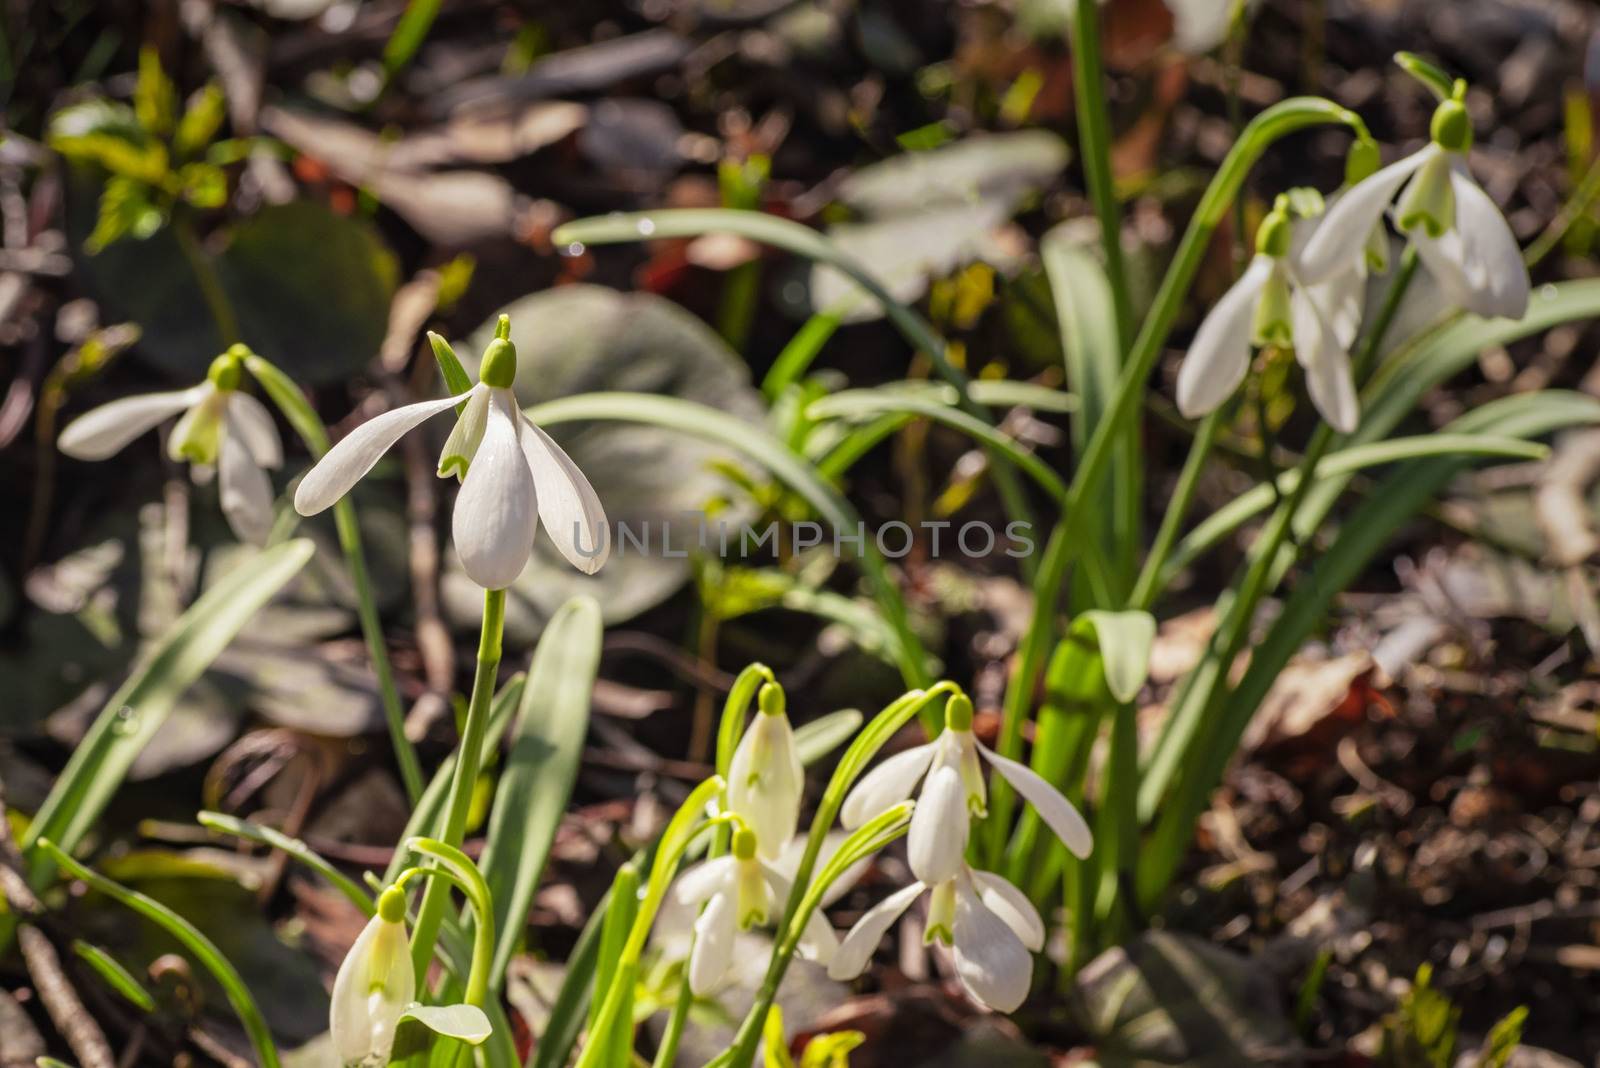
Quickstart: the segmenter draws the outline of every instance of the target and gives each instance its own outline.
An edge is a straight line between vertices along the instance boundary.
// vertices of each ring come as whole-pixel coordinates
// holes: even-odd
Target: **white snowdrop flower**
[[[1311,282],[1323,281],[1363,255],[1373,231],[1393,203],[1392,221],[1414,246],[1421,261],[1455,305],[1484,317],[1522,318],[1527,309],[1531,283],[1516,240],[1499,209],[1469,174],[1466,155],[1472,144],[1472,124],[1464,106],[1465,82],[1457,81],[1453,97],[1440,103],[1432,118],[1430,143],[1419,151],[1370,175],[1350,188],[1328,212],[1307,245],[1298,265],[1303,278]]]
[[[562,449],[519,410],[512,389],[516,366],[515,346],[500,335],[487,348],[480,368],[480,383],[461,395],[402,406],[367,421],[334,446],[301,480],[293,503],[302,516],[319,513],[345,495],[404,434],[433,416],[466,402],[439,459],[438,474],[463,478],[453,513],[453,541],[467,576],[486,589],[504,589],[515,580],[529,560],[539,522],[564,558],[580,571],[593,575],[604,563],[610,550],[605,512],[587,479]]]
[[[387,1064],[401,1017],[415,1000],[415,979],[405,924],[406,900],[402,890],[391,886],[380,895],[377,912],[365,927],[340,966],[331,994],[329,1027],[334,1049],[341,1065],[365,1068]]]
[[[1293,229],[1287,197],[1280,197],[1257,231],[1256,252],[1248,268],[1205,317],[1182,363],[1177,384],[1178,407],[1186,417],[1196,418],[1217,409],[1238,387],[1248,370],[1253,346],[1272,346],[1293,350],[1305,373],[1308,391],[1319,412],[1335,429],[1347,433],[1355,429],[1360,414],[1351,371],[1347,342],[1336,330],[1318,299],[1338,298],[1341,294],[1317,293],[1304,284],[1291,258]],[[1348,337],[1354,338],[1354,323]]]
[[[274,493],[266,471],[282,465],[282,445],[272,417],[261,401],[239,390],[242,374],[242,359],[249,351],[237,345],[212,362],[206,381],[189,389],[127,397],[92,410],[66,426],[57,442],[64,454],[81,460],[104,460],[121,451],[130,442],[174,415],[181,415],[168,440],[168,455],[176,462],[189,462],[193,481],[202,485],[217,477],[221,507],[235,535],[246,543],[264,545],[272,525]]]
[[[742,737],[729,764],[727,807],[755,832],[759,856],[771,862],[778,858],[795,835],[804,791],[804,773],[785,708],[783,689],[769,683],[761,688],[758,699],[759,712]]]
[[[955,694],[946,704],[946,728],[932,741],[891,757],[859,780],[841,807],[841,822],[852,830],[909,797],[919,781],[924,782],[908,830],[908,855],[913,874],[926,885],[942,884],[961,871],[973,817],[986,815],[988,799],[980,761],[987,761],[1038,814],[1074,855],[1085,858],[1092,849],[1092,834],[1085,820],[1069,800],[1027,766],[997,754],[978,741],[972,731],[973,707],[965,694]]]
[[[732,836],[732,853],[688,869],[674,885],[673,896],[678,904],[690,907],[704,906],[693,924],[694,939],[689,958],[689,983],[697,997],[713,993],[727,976],[732,963],[738,932],[778,921],[791,889],[790,881],[757,856],[757,836],[749,827],[740,827]],[[798,946],[802,956],[827,965],[837,946],[837,937],[821,912],[816,910],[807,920]]]
[[[1044,947],[1046,931],[1041,918],[1022,891],[998,875],[973,869],[962,863],[951,876],[933,885],[919,880],[890,896],[868,911],[842,939],[827,970],[830,977],[842,982],[860,976],[886,933],[915,900],[928,891],[930,897],[924,941],[950,946],[957,976],[972,998],[996,1012],[1012,1012],[1023,1004],[1032,983],[1033,955]]]

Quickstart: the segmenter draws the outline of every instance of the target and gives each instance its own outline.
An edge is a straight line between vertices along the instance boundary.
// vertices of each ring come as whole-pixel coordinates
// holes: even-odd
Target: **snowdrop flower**
[[[1522,318],[1528,306],[1530,280],[1515,238],[1496,205],[1471,177],[1466,164],[1473,137],[1470,119],[1463,103],[1465,83],[1457,80],[1453,96],[1439,104],[1432,119],[1429,145],[1355,184],[1328,212],[1305,248],[1299,267],[1304,279],[1314,282],[1328,278],[1361,256],[1373,230],[1393,202],[1392,220],[1417,250],[1418,256],[1453,303],[1482,317]]]
[[[891,757],[861,779],[842,805],[841,820],[846,829],[857,827],[908,797],[919,780],[924,781],[908,830],[908,855],[913,874],[926,885],[939,885],[955,877],[962,868],[973,817],[986,815],[987,795],[980,760],[987,761],[1038,814],[1074,855],[1085,858],[1092,849],[1092,833],[1081,815],[1060,792],[1023,764],[997,754],[978,741],[972,731],[973,707],[965,694],[955,694],[946,704],[946,729],[933,741]]]
[[[248,543],[264,545],[272,524],[274,493],[266,471],[282,465],[282,445],[272,416],[261,402],[240,390],[244,346],[235,346],[212,362],[206,381],[189,389],[132,396],[109,403],[74,420],[61,434],[58,443],[62,453],[81,460],[105,460],[171,416],[182,414],[168,439],[168,454],[174,462],[189,461],[193,480],[202,485],[217,475],[222,510],[236,536]]]
[[[798,822],[804,787],[803,770],[785,708],[783,689],[769,683],[759,690],[757,716],[745,732],[731,760],[728,777],[728,807],[754,831],[759,855],[770,862],[777,859],[794,836]]]
[[[1255,254],[1248,268],[1213,308],[1199,328],[1181,366],[1177,387],[1178,407],[1186,417],[1195,418],[1215,410],[1236,390],[1249,368],[1252,346],[1272,346],[1293,350],[1306,375],[1307,390],[1319,412],[1337,431],[1353,431],[1360,415],[1346,345],[1318,301],[1320,297],[1306,286],[1291,259],[1293,228],[1288,198],[1280,196],[1258,229]]]
[[[789,881],[757,856],[757,834],[743,825],[732,835],[732,853],[706,862],[683,873],[672,892],[677,903],[687,907],[704,906],[693,926],[694,940],[689,959],[689,983],[696,996],[710,995],[721,983],[731,967],[738,932],[777,921],[791,890]],[[838,940],[820,910],[808,917],[798,946],[803,956],[824,964],[830,962]]]
[[[387,1065],[400,1019],[415,1000],[415,979],[405,924],[406,902],[403,890],[391,886],[380,895],[376,915],[370,920],[340,966],[334,984],[330,1006],[330,1035],[341,1065],[365,1067]]]
[[[882,937],[915,900],[927,891],[930,896],[924,943],[939,942],[951,948],[957,977],[971,997],[996,1012],[1012,1012],[1023,1003],[1031,985],[1034,954],[1044,947],[1046,931],[1042,919],[1022,891],[998,875],[972,869],[963,862],[951,876],[934,884],[917,881],[890,896],[868,911],[843,938],[828,967],[829,977],[842,982],[861,975]]]
[[[598,571],[610,553],[604,509],[590,484],[564,451],[520,412],[511,388],[516,370],[516,349],[504,335],[509,322],[502,316],[501,335],[489,343],[480,368],[480,383],[461,395],[406,405],[371,419],[342,439],[302,478],[293,501],[301,515],[312,516],[337,502],[408,430],[464,401],[465,405],[443,449],[437,469],[441,478],[454,474],[463,479],[453,514],[453,540],[467,576],[486,589],[504,589],[518,577],[530,557],[539,522],[565,559],[587,575]]]

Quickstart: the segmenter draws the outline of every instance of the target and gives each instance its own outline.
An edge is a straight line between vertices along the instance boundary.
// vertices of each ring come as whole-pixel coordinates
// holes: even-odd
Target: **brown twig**
[[[115,1059],[102,1030],[85,1008],[61,967],[59,956],[48,938],[30,923],[18,927],[18,942],[29,973],[49,1016],[83,1068],[115,1068]]]

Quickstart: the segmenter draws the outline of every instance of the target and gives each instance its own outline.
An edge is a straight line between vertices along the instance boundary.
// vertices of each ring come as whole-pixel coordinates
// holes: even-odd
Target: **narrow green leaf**
[[[263,1068],[279,1068],[280,1063],[270,1032],[260,1011],[238,971],[212,942],[185,919],[164,904],[112,881],[73,859],[48,838],[36,838],[36,848],[68,874],[147,918],[172,936],[208,970],[218,982],[244,1027],[247,1036]]]
[[[427,338],[450,395],[455,396],[468,392],[473,388],[473,382],[450,344],[438,334],[429,330]],[[464,410],[467,401],[463,401],[455,407],[458,415]]]
[[[1453,91],[1453,80],[1449,74],[1432,62],[1417,54],[1401,50],[1393,56],[1395,63],[1427,88],[1441,101],[1449,99]]]
[[[164,723],[177,700],[211,664],[250,618],[303,568],[315,550],[312,541],[299,539],[265,550],[218,581],[183,614],[149,652],[141,666],[110,699],[77,748],[21,840],[23,849],[29,852],[29,879],[37,887],[46,884],[51,874],[50,862],[32,849],[41,838],[50,838],[66,849],[74,848],[99,818],[140,752]]]
[[[85,941],[75,939],[72,944],[73,952],[114,990],[144,1013],[154,1012],[157,1006],[153,997],[133,975],[103,949]]]
[[[275,829],[217,812],[201,811],[196,818],[201,825],[211,830],[263,844],[275,848],[317,872],[367,916],[372,916],[376,910],[373,897],[357,883],[346,876],[299,839],[290,837]]]
[[[854,736],[864,720],[862,713],[854,708],[833,712],[795,728],[794,739],[796,750],[802,763],[808,765],[815,763]]]
[[[490,982],[491,990],[498,991],[522,933],[523,926],[576,778],[589,719],[592,690],[598,666],[603,633],[600,606],[585,595],[568,601],[555,613],[541,635],[530,666],[504,770],[494,800],[481,867],[493,898],[497,936]]]

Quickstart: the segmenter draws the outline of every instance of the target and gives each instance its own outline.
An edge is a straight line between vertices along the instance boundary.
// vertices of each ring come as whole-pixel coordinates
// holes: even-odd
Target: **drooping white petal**
[[[783,714],[771,715],[763,712],[758,714],[743,735],[730,762],[727,787],[729,808],[743,819],[756,834],[758,852],[766,859],[776,859],[795,834],[804,792],[804,774],[788,719]]]
[[[932,885],[952,877],[961,869],[970,833],[970,817],[966,799],[966,790],[958,770],[950,765],[940,765],[933,769],[924,785],[913,812],[907,839],[908,856],[911,869],[919,880]]]
[[[386,451],[406,433],[430,417],[447,410],[466,398],[468,394],[417,403],[388,411],[362,424],[331,448],[301,480],[295,495],[295,506],[300,515],[309,516],[325,510],[346,494],[354,484],[372,468]]]
[[[536,485],[540,518],[549,537],[566,560],[585,574],[595,574],[605,562],[610,552],[609,529],[603,506],[584,474],[549,435],[525,417],[522,446]]]
[[[930,742],[891,756],[861,778],[846,798],[841,808],[841,823],[847,829],[852,830],[909,797],[917,782],[926,771],[934,755],[936,743]]]
[[[732,961],[737,935],[736,906],[731,892],[718,892],[711,897],[695,923],[695,938],[689,961],[689,979],[691,990],[698,996],[706,996],[714,992],[726,975]]]
[[[281,439],[270,412],[257,398],[236,389],[229,398],[226,419],[228,433],[239,436],[247,446],[253,459],[259,466],[271,470],[282,466],[283,459]]]
[[[244,437],[233,433],[230,419],[229,431],[223,435],[219,451],[218,482],[221,508],[235,534],[245,543],[260,546],[265,545],[272,526],[274,495],[268,475],[257,463]]]
[[[1333,327],[1315,302],[1315,295],[1298,288],[1291,297],[1296,358],[1306,373],[1307,388],[1314,405],[1332,427],[1342,433],[1353,433],[1359,420],[1359,404],[1354,386],[1348,352],[1340,342]]]
[[[735,860],[731,855],[725,855],[687,869],[675,882],[672,891],[675,900],[686,905],[698,905],[719,891],[730,886]]]
[[[82,415],[67,426],[58,438],[58,446],[64,454],[80,460],[103,460],[117,453],[136,437],[154,428],[168,418],[185,410],[199,399],[201,387],[188,390],[137,395],[116,400]]]
[[[415,998],[415,982],[404,923],[389,923],[376,916],[370,920],[343,961],[335,980],[330,1002],[330,1035],[341,1064],[386,1064],[400,1017]]]
[[[1338,341],[1347,351],[1359,334],[1363,314],[1368,272],[1364,258],[1347,270],[1337,272],[1322,282],[1310,285],[1298,284],[1295,288],[1295,293],[1303,293],[1313,301],[1331,326]],[[1295,323],[1298,332],[1298,319]]]
[[[858,977],[868,964],[875,950],[889,929],[926,888],[922,882],[915,882],[886,898],[865,913],[841,940],[828,967],[828,976],[837,981],[846,981]]]
[[[1346,268],[1363,257],[1373,227],[1379,224],[1386,209],[1407,179],[1428,161],[1439,148],[1430,142],[1427,147],[1372,174],[1347,190],[1325,211],[1315,232],[1307,242],[1296,264],[1297,275],[1308,284],[1315,284]]]
[[[1253,318],[1260,295],[1277,266],[1271,257],[1258,253],[1244,273],[1215,305],[1202,323],[1181,364],[1177,385],[1177,403],[1184,417],[1196,418],[1212,412],[1232,394],[1244,377],[1249,364]]]
[[[1030,952],[1039,952],[1045,944],[1046,930],[1040,915],[1024,893],[1014,885],[999,875],[989,872],[973,870],[971,875],[982,902],[1012,929]]]
[[[1451,181],[1457,206],[1456,229],[1459,236],[1461,265],[1472,290],[1472,301],[1464,306],[1479,316],[1519,319],[1526,314],[1530,291],[1530,279],[1516,239],[1500,210],[1476,182],[1460,166],[1451,170]]]
[[[467,576],[486,589],[505,589],[520,575],[531,554],[533,536],[538,523],[534,483],[519,445],[515,407],[496,396],[492,402],[484,435],[456,501],[452,523],[453,541]]]
[[[1033,962],[1032,954],[1014,930],[981,901],[973,886],[969,883],[958,888],[952,936],[955,970],[964,988],[979,1002],[995,1011],[1009,1013],[1021,1006],[1031,986]]]
[[[1064,795],[1025,765],[995,753],[979,742],[979,751],[1023,799],[1032,805],[1042,819],[1075,856],[1084,859],[1093,849],[1092,832],[1083,817]]]

